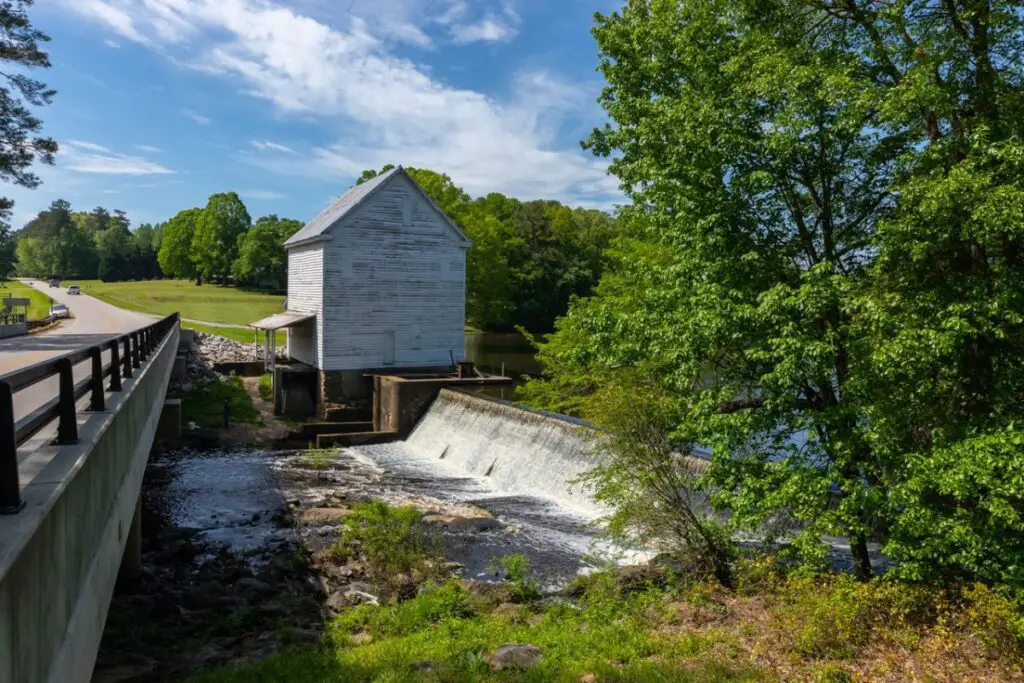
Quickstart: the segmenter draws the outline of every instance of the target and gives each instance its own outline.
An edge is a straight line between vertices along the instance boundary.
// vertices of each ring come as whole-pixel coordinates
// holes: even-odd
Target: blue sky
[[[495,190],[523,198],[555,198],[572,204],[607,208],[620,200],[616,181],[606,174],[607,163],[580,149],[578,142],[605,119],[595,100],[602,86],[591,28],[593,11],[612,11],[618,0],[40,0],[31,10],[32,21],[50,35],[51,70],[36,73],[59,92],[53,104],[39,111],[47,133],[61,143],[56,167],[38,169],[44,185],[31,191],[6,185],[0,192],[15,199],[15,228],[59,196],[83,211],[99,205],[126,210],[134,223],[162,221],[184,208],[202,205],[213,192],[238,191],[254,217],[271,213],[308,220],[366,169],[392,162],[444,171],[474,196]]]

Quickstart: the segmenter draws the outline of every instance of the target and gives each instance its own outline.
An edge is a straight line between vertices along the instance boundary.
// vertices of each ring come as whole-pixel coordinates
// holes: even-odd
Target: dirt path
[[[227,429],[219,430],[219,440],[222,445],[267,444],[285,439],[289,434],[295,430],[295,426],[286,422],[274,415],[272,402],[264,400],[259,392],[259,377],[244,377],[243,384],[254,406],[260,414],[261,420],[260,424],[234,423]]]

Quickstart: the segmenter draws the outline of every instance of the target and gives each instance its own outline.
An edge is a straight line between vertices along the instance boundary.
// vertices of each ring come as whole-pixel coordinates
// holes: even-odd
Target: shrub
[[[273,401],[272,377],[269,373],[262,375],[259,379],[258,389],[261,397],[266,401]]]
[[[393,507],[381,501],[354,504],[351,513],[343,518],[339,538],[333,551],[338,558],[345,559],[359,553],[364,555],[371,571],[379,579],[389,579],[398,574],[409,574],[414,568],[423,569],[429,565],[438,566],[442,557],[442,550],[439,537],[429,533],[421,523],[422,513],[411,506]]]
[[[229,416],[232,421],[248,423],[258,423],[262,417],[253,405],[240,376],[220,376],[210,383],[192,389],[183,393],[182,399],[183,420],[194,422],[201,427],[216,428],[223,425],[224,403],[228,404]]]
[[[533,600],[541,596],[536,580],[529,576],[530,565],[528,556],[521,554],[507,554],[498,559],[493,557],[488,568],[494,573],[501,575],[504,580],[510,582],[513,586],[512,596],[515,602],[525,602]]]

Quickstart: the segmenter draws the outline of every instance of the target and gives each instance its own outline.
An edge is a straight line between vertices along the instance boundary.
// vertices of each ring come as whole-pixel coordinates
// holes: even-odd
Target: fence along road
[[[0,376],[62,354],[102,344],[115,336],[136,330],[155,321],[155,317],[123,310],[94,298],[84,292],[79,295],[68,295],[66,290],[71,281],[58,288],[49,288],[46,282],[31,281],[31,285],[53,298],[56,303],[65,303],[75,318],[63,321],[58,328],[36,334],[0,340]],[[15,395],[15,419],[20,419],[42,405],[58,393],[59,389],[57,377],[52,377],[22,391]],[[88,376],[91,370],[90,362],[86,361],[75,365],[74,374],[76,382]],[[103,363],[109,363],[109,352],[104,350]],[[146,283],[140,282],[137,286],[146,287]]]

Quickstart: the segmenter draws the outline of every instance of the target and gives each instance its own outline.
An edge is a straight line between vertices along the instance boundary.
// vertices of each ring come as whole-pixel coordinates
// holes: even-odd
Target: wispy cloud
[[[289,6],[260,0],[94,0],[84,5],[78,0],[64,0],[68,7],[114,30],[127,39],[148,44],[176,61],[222,79],[224,84],[272,103],[280,113],[319,122],[337,134],[333,143],[312,151],[310,155],[260,154],[272,148],[255,146],[244,156],[249,163],[278,172],[322,179],[336,177],[342,185],[363,169],[391,162],[443,170],[472,193],[499,191],[524,197],[549,197],[583,203],[606,203],[621,196],[615,180],[607,176],[607,164],[579,150],[576,136],[566,140],[565,129],[599,114],[593,101],[597,94],[544,71],[520,73],[504,92],[483,92],[446,83],[432,71],[394,52],[395,31],[386,27],[387,12],[424,29],[440,30],[457,42],[501,41],[513,38],[520,22],[512,4],[498,0],[476,0],[472,5],[458,0],[437,0],[436,6],[427,0],[375,0],[356,7],[373,7],[373,15],[340,14],[335,0],[293,0]],[[94,11],[97,2],[127,15],[131,22],[111,21],[112,14]],[[199,123],[211,123],[207,117],[183,110]]]
[[[287,198],[287,195],[281,193],[276,191],[268,190],[250,190],[240,192],[241,196],[247,199],[254,200],[281,200]]]
[[[136,144],[135,147],[138,150],[150,153],[160,153],[164,151],[157,147],[143,144]]]
[[[184,108],[181,113],[192,120],[196,123],[202,125],[209,125],[213,122],[211,119],[196,112],[190,109]]]
[[[113,49],[118,49],[121,47],[120,44],[112,40],[106,39],[108,40],[104,40],[104,45]]]
[[[82,173],[124,175],[140,175],[171,174],[175,172],[164,166],[141,157],[117,153],[101,145],[85,141],[69,140],[61,143],[61,152],[57,160],[58,165],[68,170]]]
[[[295,150],[289,147],[270,141],[253,140],[249,143],[255,148],[262,151],[271,151],[282,152],[292,154],[296,154]]]

